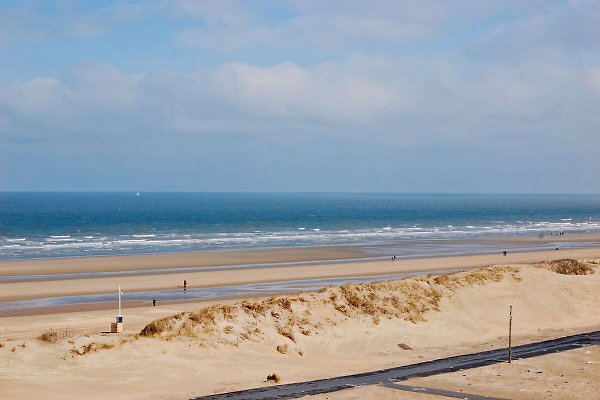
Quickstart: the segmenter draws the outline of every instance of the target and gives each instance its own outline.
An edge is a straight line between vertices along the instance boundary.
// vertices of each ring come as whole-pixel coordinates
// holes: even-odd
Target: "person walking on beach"
[[[153,305],[155,308],[156,304],[156,299],[154,296],[153,301]]]
[[[187,288],[187,280],[184,279],[183,283],[183,287],[185,291]]]

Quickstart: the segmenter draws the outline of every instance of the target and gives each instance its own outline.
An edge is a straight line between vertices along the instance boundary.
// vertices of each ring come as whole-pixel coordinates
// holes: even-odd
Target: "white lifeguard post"
[[[118,291],[117,296],[118,294],[118,316],[116,317],[116,321],[115,323],[111,323],[111,333],[122,333],[123,331],[123,319],[121,309],[121,295],[123,294],[119,285]]]

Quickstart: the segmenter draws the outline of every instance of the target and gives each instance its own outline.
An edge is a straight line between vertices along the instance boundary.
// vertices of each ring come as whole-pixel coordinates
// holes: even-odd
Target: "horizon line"
[[[600,195],[600,192],[498,192],[486,192],[468,191],[462,192],[456,191],[440,192],[432,191],[291,191],[267,191],[189,191],[183,190],[179,191],[173,190],[146,190],[142,191],[138,190],[38,190],[0,190],[0,194],[15,194],[19,193],[26,194],[119,194],[135,193],[158,194],[388,194],[411,195]]]

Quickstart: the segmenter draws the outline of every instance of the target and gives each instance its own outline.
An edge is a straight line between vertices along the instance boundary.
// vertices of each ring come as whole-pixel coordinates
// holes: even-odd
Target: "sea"
[[[0,259],[15,259],[216,250],[301,246],[395,244],[413,240],[428,241],[508,236],[586,233],[600,232],[600,195],[542,194],[407,194],[385,193],[158,193],[152,192],[86,193],[26,193],[0,192]]]

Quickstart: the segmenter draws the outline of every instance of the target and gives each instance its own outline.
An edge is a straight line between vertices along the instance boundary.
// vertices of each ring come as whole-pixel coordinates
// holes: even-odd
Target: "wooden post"
[[[509,311],[509,328],[508,357],[508,363],[512,363],[512,306],[511,304]]]

